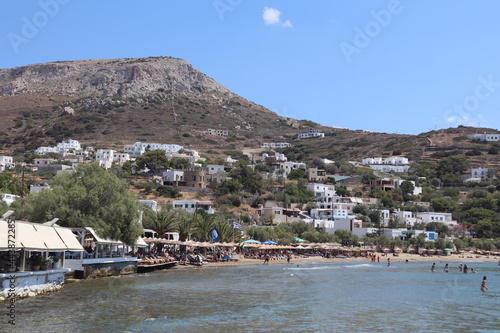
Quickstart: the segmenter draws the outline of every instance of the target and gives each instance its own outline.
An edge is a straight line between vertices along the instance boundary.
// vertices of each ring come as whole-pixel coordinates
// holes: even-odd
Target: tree
[[[176,221],[176,225],[175,229],[179,234],[179,239],[180,241],[184,241],[188,240],[190,236],[193,232],[195,224],[194,216],[195,215],[186,213],[182,213],[177,216]]]
[[[198,234],[200,242],[206,242],[208,239],[213,226],[215,222],[215,217],[214,215],[204,212],[199,214],[198,215],[195,223],[195,227],[196,233]]]
[[[139,213],[139,203],[127,184],[116,176],[104,170],[96,163],[77,166],[75,172],[62,174],[52,178],[52,189],[29,195],[21,200],[14,202],[13,207],[16,213],[16,218],[40,223],[45,222],[57,217],[61,226],[70,227],[93,227],[100,236],[120,240],[129,245],[133,245],[142,233],[142,226],[138,223]]]
[[[288,174],[287,178],[291,180],[298,179],[302,179],[306,177],[305,171],[303,169],[299,168],[298,168],[294,170],[293,170]]]
[[[171,211],[164,210],[158,211],[154,211],[148,207],[145,207],[144,211],[143,222],[143,226],[148,229],[151,229],[157,232],[158,236],[164,236],[166,232],[171,232],[175,231],[175,225],[176,213]],[[161,251],[163,247],[163,243],[159,243],[158,246],[159,251]]]
[[[405,199],[405,201],[409,201],[406,199],[409,198],[413,195],[415,188],[414,184],[410,181],[403,181],[400,186],[400,188]]]
[[[434,211],[439,212],[453,212],[457,207],[457,205],[455,201],[448,197],[438,197],[431,199],[431,203]]]
[[[143,224],[145,228],[151,229],[157,232],[158,236],[162,236],[168,232],[172,232],[176,230],[176,214],[175,212],[163,210],[159,211],[154,211],[151,209],[144,209]]]
[[[6,172],[2,172],[1,174],[0,172],[0,192],[5,193],[7,193],[17,195],[21,195],[22,192],[26,193],[29,191],[28,190],[27,186],[22,184],[21,180],[15,177],[11,174]]]
[[[446,183],[450,183],[461,182],[461,178],[460,177],[461,173],[465,172],[469,167],[469,163],[467,159],[463,156],[451,156],[442,159],[438,164],[436,171],[438,176],[442,181]]]
[[[148,168],[155,173],[159,170],[169,167],[169,162],[165,154],[165,151],[157,149],[158,150],[154,150],[146,151],[143,155],[136,158],[136,163],[139,168],[142,169]]]

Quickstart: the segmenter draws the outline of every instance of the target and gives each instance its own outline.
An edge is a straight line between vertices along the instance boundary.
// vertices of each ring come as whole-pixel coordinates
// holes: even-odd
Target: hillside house
[[[312,128],[310,128],[308,132],[304,133],[302,133],[298,134],[298,138],[301,139],[319,137],[324,137],[325,135],[323,132],[319,132]]]
[[[475,139],[483,141],[500,141],[500,134],[489,134],[485,132],[482,134],[474,134],[469,136],[470,139]]]
[[[286,142],[272,143],[266,142],[261,144],[261,148],[265,148],[280,149],[287,148],[292,146],[290,143]]]
[[[318,197],[332,197],[336,195],[335,186],[333,185],[328,185],[317,183],[311,183],[307,184],[306,188],[313,191],[315,196]]]
[[[175,144],[170,144],[148,143],[136,142],[130,146],[124,146],[124,152],[129,154],[130,157],[134,157],[141,156],[148,150],[162,150],[168,153],[176,153],[183,149],[183,146]]]
[[[177,186],[185,186],[184,177],[184,171],[180,170],[168,170],[163,172],[162,178],[163,182],[164,185]]]
[[[9,156],[0,156],[0,171],[4,171],[8,169],[13,168],[15,165],[13,161],[13,157]]]
[[[195,213],[196,211],[200,209],[205,211],[205,212],[209,214],[213,214],[215,213],[215,209],[213,207],[213,203],[209,201],[187,200],[173,200],[172,204],[174,209],[177,209],[185,211],[189,213]]]
[[[327,176],[326,175],[326,171],[321,169],[315,168],[307,168],[306,171],[306,177],[308,181],[313,182],[324,182]]]

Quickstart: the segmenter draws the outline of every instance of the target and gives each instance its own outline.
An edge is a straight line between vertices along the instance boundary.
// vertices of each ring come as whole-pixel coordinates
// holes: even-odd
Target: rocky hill
[[[235,94],[195,68],[184,60],[167,57],[150,58],[66,61],[30,65],[9,69],[0,69],[0,149],[2,153],[22,153],[32,151],[40,145],[51,145],[68,138],[76,139],[87,145],[120,149],[124,145],[139,141],[170,143],[179,143],[187,147],[201,150],[250,149],[259,147],[262,142],[290,142],[295,146],[287,151],[292,159],[310,159],[317,157],[348,160],[369,156],[407,155],[413,160],[423,159],[430,160],[446,155],[448,151],[464,154],[469,150],[475,149],[475,155],[468,155],[478,163],[497,163],[495,156],[487,153],[489,146],[471,142],[465,135],[482,132],[486,129],[461,128],[426,133],[416,136],[344,130],[326,127],[309,121],[284,118],[265,108]],[[324,138],[301,140],[296,139],[297,134],[308,130],[310,127],[327,133]],[[199,133],[207,128],[229,130],[229,137],[225,138]]]

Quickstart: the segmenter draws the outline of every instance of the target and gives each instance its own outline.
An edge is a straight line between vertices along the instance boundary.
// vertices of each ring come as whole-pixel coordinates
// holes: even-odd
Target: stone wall
[[[19,298],[29,297],[62,289],[61,288],[64,283],[65,274],[70,270],[66,269],[52,269],[54,270],[25,272],[19,272],[0,274],[0,301],[4,301],[9,295],[9,293],[14,294],[14,297]],[[15,285],[15,289],[11,288]]]
[[[114,258],[112,259],[91,259],[83,261],[84,278],[95,278],[111,276],[115,276],[127,274],[136,273],[137,271],[137,258]]]

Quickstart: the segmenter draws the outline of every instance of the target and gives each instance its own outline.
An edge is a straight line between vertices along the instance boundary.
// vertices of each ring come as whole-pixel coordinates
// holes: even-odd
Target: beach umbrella
[[[278,243],[271,240],[267,240],[264,242],[262,242],[262,244],[267,245],[277,245]]]
[[[247,240],[241,243],[246,244],[260,244],[260,242],[252,239],[248,239],[250,240]]]

